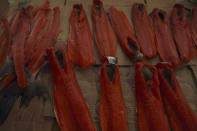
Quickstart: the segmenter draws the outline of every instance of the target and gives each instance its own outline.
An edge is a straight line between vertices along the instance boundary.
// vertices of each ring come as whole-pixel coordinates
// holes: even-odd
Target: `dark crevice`
[[[162,21],[163,22],[164,22],[165,16],[163,13],[164,12],[159,11],[158,14],[160,18]]]
[[[182,12],[179,10],[176,11],[176,12],[179,18],[179,20],[182,20]]]
[[[77,15],[80,16],[81,10],[80,8],[76,8]]]
[[[190,13],[191,13],[192,10],[189,8],[184,7],[184,9]]]
[[[61,67],[64,68],[64,63],[63,59],[64,57],[62,51],[58,50],[56,50],[55,55]]]
[[[108,80],[109,78],[110,82],[114,82],[113,81],[116,71],[115,65],[111,64],[110,64],[105,67],[107,75],[108,75]]]
[[[111,17],[110,16],[109,12],[107,12],[108,19],[110,24],[112,25]]]
[[[101,15],[101,9],[99,4],[97,4],[96,3],[95,8],[99,15]]]
[[[164,112],[166,116],[169,126],[170,131],[173,131],[172,125],[169,118],[169,113],[168,115],[166,107],[164,103],[162,103]]]
[[[14,65],[13,61],[11,61],[8,59],[6,59],[3,64],[1,68],[0,69],[0,80],[10,74],[14,72],[15,71],[14,66]]]
[[[10,83],[8,87],[3,89],[2,91],[1,89],[0,96],[0,125],[2,125],[4,123],[8,116],[13,106],[17,99],[20,95],[20,94],[23,90],[22,88],[18,88],[17,83],[17,81]]]
[[[154,72],[152,68],[145,66],[144,66],[142,70],[143,75],[146,82],[151,81],[153,81]],[[148,90],[152,92],[151,87],[150,83],[149,85],[148,83],[147,86]]]
[[[170,71],[163,69],[162,72],[163,75],[171,88],[173,89],[173,83]]]
[[[135,52],[136,53],[138,49],[138,48],[134,42],[130,39],[128,37],[128,45],[131,51]]]
[[[67,0],[64,0],[64,7],[67,3]]]
[[[137,4],[136,6],[140,13],[140,15],[142,15],[144,11],[144,5],[142,4]]]
[[[188,70],[189,70],[193,80],[195,84],[196,89],[197,87],[197,81],[196,76],[191,66],[187,66]]]
[[[145,81],[149,81],[153,79],[154,73],[153,69],[146,66],[144,66],[142,70],[144,77]]]

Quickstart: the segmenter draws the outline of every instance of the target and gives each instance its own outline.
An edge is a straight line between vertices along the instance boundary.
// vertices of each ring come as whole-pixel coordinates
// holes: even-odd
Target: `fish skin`
[[[82,5],[78,5],[77,4],[73,6],[73,10],[70,16],[69,21],[70,24],[69,29],[69,34],[67,42],[67,49],[69,60],[74,64],[75,64],[80,67],[83,68],[93,65],[95,62],[93,45],[93,41],[89,25],[87,17]],[[78,9],[80,12],[79,16],[78,14]]]
[[[150,18],[149,17],[147,13],[146,6],[142,3],[134,3],[132,7],[132,20],[133,22],[136,35],[138,41],[142,52],[143,52],[144,56],[148,58],[152,58],[156,56],[157,54],[156,44],[155,35],[151,26]],[[138,8],[138,6],[142,6],[143,9],[141,13]]]
[[[110,21],[111,19],[112,26],[114,31],[120,42],[120,44],[126,54],[132,59],[135,57],[136,57],[137,52],[136,54],[136,52],[140,51],[140,47],[138,42],[134,34],[130,23],[123,11],[120,11],[115,8],[116,7],[111,6],[109,9]],[[128,40],[131,40],[133,45],[134,45],[138,48],[137,49],[133,51],[134,50],[131,50],[128,44]]]
[[[169,131],[170,129],[168,123],[168,121],[163,108],[161,95],[160,95],[158,73],[156,68],[152,65],[148,64],[145,62],[137,62],[135,66],[135,84],[136,96],[137,106],[138,126],[138,130],[141,131],[161,131],[159,130],[165,131]],[[147,67],[153,70],[153,76],[151,80],[147,81],[146,82],[143,74],[142,71],[144,67]],[[150,91],[148,88],[148,83],[150,87]]]
[[[168,20],[167,13],[163,10],[156,8],[154,8],[151,14],[154,28],[154,30],[156,38],[156,42],[157,50],[159,54],[162,61],[167,62],[174,68],[178,67],[179,66],[181,62],[175,45],[170,29],[168,24]]]
[[[62,131],[95,131],[97,130],[95,125],[88,110],[85,100],[83,97],[77,82],[76,78],[75,73],[71,66],[66,53],[63,48],[58,48],[57,50],[62,52],[64,64],[64,70],[63,70],[58,61],[56,56],[55,55],[55,48],[48,48],[47,51],[47,56],[49,63],[53,81],[54,91],[54,103],[56,115],[58,122],[59,125]]]
[[[117,40],[112,28],[110,24],[106,13],[103,7],[103,3],[99,0],[94,0],[92,8],[92,15],[93,27],[96,44],[99,52],[101,61],[104,62],[107,60],[106,57],[107,56],[111,56],[115,57],[117,48]],[[100,10],[100,12],[97,12],[96,7],[99,6]]]

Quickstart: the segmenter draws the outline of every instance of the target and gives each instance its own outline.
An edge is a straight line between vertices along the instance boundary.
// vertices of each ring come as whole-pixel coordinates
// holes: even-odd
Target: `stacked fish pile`
[[[13,15],[8,17],[1,20],[0,48],[1,52],[0,57],[0,76],[1,74],[0,87],[1,91],[0,92],[0,123],[2,124],[9,113],[15,101],[19,96],[23,97],[21,101],[21,106],[25,104],[26,106],[29,102],[28,99],[32,99],[33,96],[41,96],[46,95],[46,91],[38,87],[43,86],[42,83],[36,80],[36,77],[41,67],[45,64],[46,60],[45,52],[46,48],[54,46],[58,35],[60,31],[60,11],[58,7],[51,9],[48,0],[43,5],[36,7],[31,6],[31,5],[26,8],[17,9]]]

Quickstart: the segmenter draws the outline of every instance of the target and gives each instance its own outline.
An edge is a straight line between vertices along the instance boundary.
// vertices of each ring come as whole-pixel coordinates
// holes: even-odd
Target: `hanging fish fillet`
[[[160,63],[155,66],[158,68],[159,79],[160,81],[160,91],[162,95],[162,99],[163,99],[168,116],[169,119],[173,130],[176,131],[196,131],[197,129],[197,119],[195,116],[195,115],[189,105],[182,91],[181,90],[180,86],[173,71],[169,68],[168,64]]]
[[[106,56],[113,56],[113,58],[116,54],[117,44],[117,40],[115,35],[110,24],[107,16],[105,11],[103,7],[103,3],[99,0],[94,0],[92,8],[92,17],[94,33],[97,46],[98,50],[99,50],[100,56],[102,62],[106,61]]]
[[[26,43],[25,46],[25,58],[26,56],[25,61],[26,63],[30,61],[31,58],[36,45],[38,45],[39,41],[40,36],[41,37],[43,29],[47,27],[48,27],[49,20],[50,16],[51,10],[47,9],[49,10],[42,10],[38,13],[35,15],[39,15],[34,17],[38,17],[37,21],[35,21],[34,26],[33,25],[32,29],[31,33],[30,33]],[[45,32],[46,34],[46,31]]]
[[[53,16],[52,25],[51,23],[50,27],[42,38],[38,43],[38,45],[37,45],[34,53],[32,57],[32,59],[28,66],[28,69],[31,74],[32,74],[38,71],[39,68],[40,70],[40,67],[45,63],[45,59],[46,60],[44,55],[46,48],[54,46],[58,35],[60,31],[60,12],[59,7],[55,7],[53,10]]]
[[[44,9],[48,9],[50,5],[49,1],[47,0],[46,0],[44,4],[43,2],[43,5],[41,5],[35,8],[31,11],[31,17],[34,18],[39,11]]]
[[[125,14],[121,11],[119,11],[115,8],[114,7],[110,7],[109,12],[110,18],[114,31],[116,34],[120,42],[121,46],[125,52],[131,59],[137,56],[139,51],[140,51],[140,47],[136,38],[133,33],[130,23],[127,18]]]
[[[33,51],[34,45],[35,47],[35,42],[40,32],[44,26],[45,22],[44,24],[44,11],[40,11],[42,12],[38,13],[39,16],[36,22],[32,28],[32,30],[28,37],[28,38],[25,45],[25,61],[27,61],[31,58]]]
[[[132,19],[134,26],[136,34],[136,36],[142,51],[145,57],[151,58],[155,57],[157,52],[156,47],[156,45],[155,36],[151,26],[150,19],[147,13],[145,5],[141,3],[134,3],[132,9]]]
[[[120,79],[119,70],[117,66],[115,65],[111,65],[103,64],[101,69],[100,84],[100,120],[102,131],[128,131],[127,124],[126,113],[126,109],[124,103],[121,86]],[[110,73],[110,77],[109,75]]]
[[[155,8],[152,13],[152,17],[156,39],[157,49],[160,55],[160,59],[161,57],[162,61],[169,62],[170,65],[175,68],[180,64],[180,61],[175,44],[172,37],[169,26],[168,27],[168,22],[167,13],[161,9]]]
[[[16,33],[17,31],[17,29],[18,27],[20,22],[19,19],[21,12],[22,11],[18,9],[17,11],[16,9],[16,14],[14,15],[12,19],[9,23],[10,23],[10,32],[13,37]]]
[[[51,27],[50,27],[52,19],[53,21],[54,13],[57,11],[54,11],[58,9],[54,9],[52,10],[49,8],[50,9],[46,9],[44,10],[45,14],[45,23],[44,21],[45,25],[42,30],[41,30],[36,43],[35,47],[39,46],[39,42],[40,40],[46,33]],[[57,21],[59,21],[58,17],[56,17]],[[52,18],[52,13],[53,11],[53,16]],[[57,14],[56,16],[58,16]]]
[[[0,20],[3,25],[4,31],[0,36],[0,69],[5,61],[6,57],[7,57],[10,46],[10,33],[9,24],[6,18],[4,18]]]
[[[25,9],[23,9],[21,10],[20,19],[20,23],[16,33],[13,39],[13,43],[12,48],[13,58],[15,67],[15,71],[17,76],[18,86],[22,88],[26,87],[28,83],[27,82],[27,76],[26,76],[24,68],[25,68],[25,64],[24,47],[25,43],[30,31],[30,22]]]
[[[70,64],[67,56],[64,50],[65,49],[58,49],[58,51],[62,54],[64,62],[64,71],[61,67],[55,55],[56,53],[54,48],[49,48],[51,49],[47,49],[48,58],[50,66],[50,70],[52,75],[54,90],[54,104],[55,108],[56,116],[58,120],[58,123],[62,131],[96,131],[96,128],[94,123],[91,117],[86,104],[79,87],[76,78],[75,73]]]
[[[27,10],[29,14],[30,15],[31,15],[34,8],[32,5],[28,5]]]
[[[89,25],[87,17],[82,5],[74,5],[73,8],[73,10],[70,17],[69,22],[70,23],[68,40],[67,47],[68,56],[70,61],[80,67],[84,68],[90,66],[94,64],[94,57],[93,44],[93,40],[91,34]]]
[[[171,17],[170,17],[172,29],[174,34],[175,42],[178,48],[180,56],[181,57],[183,61],[188,62],[190,61],[192,56],[193,56],[192,51],[192,38],[190,33],[190,29],[189,29],[187,17],[185,11],[184,6],[179,4],[176,4],[173,9],[171,13]]]
[[[13,38],[17,31],[17,29],[20,23],[19,18],[20,18],[21,10],[22,9],[17,9],[13,15],[9,17],[8,17],[10,32],[11,37],[10,42],[10,46],[12,47],[13,42]],[[8,50],[8,55],[10,58],[14,56],[13,55],[11,49],[11,47],[9,51]]]
[[[160,93],[159,86],[158,73],[156,68],[155,67],[144,62],[137,62],[135,66],[135,87],[136,93],[137,109],[138,123],[138,127],[139,131],[170,131],[170,130],[166,116],[163,109],[161,96]]]

